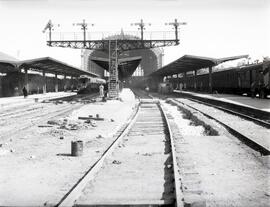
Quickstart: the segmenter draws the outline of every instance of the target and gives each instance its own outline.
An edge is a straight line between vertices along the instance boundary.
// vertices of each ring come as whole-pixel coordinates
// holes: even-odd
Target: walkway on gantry
[[[97,75],[93,73],[83,70],[67,64],[58,60],[54,59],[50,57],[42,57],[44,58],[39,58],[27,60],[20,61],[12,60],[0,60],[0,73],[21,72],[23,68],[25,75],[25,85],[28,86],[28,71],[35,71],[40,72],[42,73],[44,78],[43,85],[43,91],[45,94],[46,90],[46,84],[45,77],[46,79],[46,74],[54,74],[56,79],[58,75],[63,75],[65,81],[68,75],[73,82],[73,78],[77,78],[82,75],[85,75],[91,77],[97,77]],[[57,82],[56,80],[55,91],[58,92],[58,87]]]
[[[159,80],[163,79],[163,77],[168,76],[177,75],[177,77],[181,76],[186,77],[186,73],[192,71],[194,71],[194,84],[196,87],[196,84],[197,70],[205,68],[209,68],[209,91],[212,92],[212,67],[227,61],[230,61],[243,58],[247,58],[248,56],[249,55],[244,55],[228,57],[216,59],[217,58],[212,58],[199,56],[189,55],[185,55],[180,58],[174,61],[154,72],[149,75],[150,77],[155,78],[155,77]]]

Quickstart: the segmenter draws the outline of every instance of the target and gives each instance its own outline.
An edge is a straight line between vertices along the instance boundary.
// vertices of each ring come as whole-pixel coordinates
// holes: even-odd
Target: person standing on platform
[[[28,95],[28,93],[26,87],[25,89],[25,85],[22,90],[24,97],[25,99]]]
[[[99,90],[100,96],[102,99],[104,96],[104,86],[102,84],[99,86]]]

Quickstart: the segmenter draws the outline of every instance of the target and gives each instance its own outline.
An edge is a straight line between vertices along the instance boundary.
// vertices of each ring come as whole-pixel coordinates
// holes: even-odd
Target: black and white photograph
[[[270,0],[0,0],[0,207],[102,207],[137,207],[173,206],[178,207],[270,207]]]

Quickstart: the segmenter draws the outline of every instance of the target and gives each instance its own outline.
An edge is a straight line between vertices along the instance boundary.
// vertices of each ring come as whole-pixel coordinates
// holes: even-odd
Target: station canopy
[[[46,73],[56,74],[61,75],[65,75],[69,76],[78,77],[82,75],[86,75],[92,77],[98,77],[95,74],[75,67],[67,64],[58,60],[54,59],[50,57],[44,57],[42,58],[38,58],[29,60],[19,61],[4,60],[0,60],[0,73],[4,73],[20,71],[22,69],[27,69],[40,72],[44,71]]]
[[[136,56],[138,57],[130,57],[122,58],[118,59],[118,69],[119,79],[122,80],[123,80],[131,76],[133,76],[132,75],[140,63],[142,58],[141,56]],[[105,69],[107,72],[109,69],[109,60],[108,58],[92,57],[91,56],[91,61],[95,62],[97,64],[101,67]]]
[[[19,61],[19,60],[9,55],[2,52],[0,52],[0,73],[14,72],[18,71],[17,70],[14,65],[16,65],[16,62]]]
[[[180,58],[167,65],[152,73],[148,76],[164,76],[182,73],[201,69],[210,67],[215,66],[224,62],[248,57],[248,55],[232,56],[233,57],[220,58],[218,59],[205,57],[189,55],[185,55]]]

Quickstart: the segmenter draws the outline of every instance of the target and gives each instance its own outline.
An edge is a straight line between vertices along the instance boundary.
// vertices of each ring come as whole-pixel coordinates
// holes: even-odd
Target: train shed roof
[[[154,72],[149,75],[150,76],[163,76],[181,73],[196,70],[213,66],[217,65],[224,62],[238,59],[243,58],[247,58],[248,56],[249,55],[244,55],[228,57],[219,59],[206,57],[189,55],[185,55],[180,58],[174,61]]]
[[[118,60],[119,64],[118,65],[119,79],[122,80],[131,76],[141,62],[142,58],[141,56],[137,56],[135,57],[131,57],[119,58]],[[107,58],[95,57],[91,57],[91,60],[103,68],[107,71],[109,71],[109,59]]]
[[[61,75],[68,75],[76,77],[78,77],[81,75],[87,75],[91,77],[96,77],[98,76],[90,72],[82,70],[73,66],[67,64],[58,60],[54,59],[50,57],[42,57],[44,58],[39,58],[27,60],[19,61],[11,61],[7,60],[3,61],[0,61],[0,73],[4,73],[18,71],[23,68],[41,72],[42,71],[46,71],[44,72],[49,73]]]

